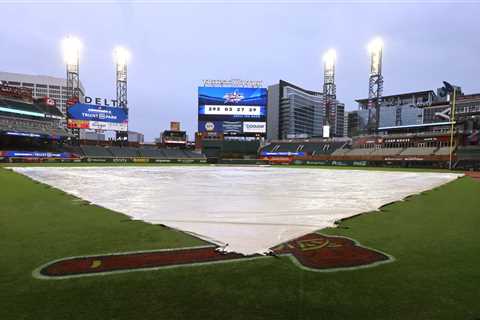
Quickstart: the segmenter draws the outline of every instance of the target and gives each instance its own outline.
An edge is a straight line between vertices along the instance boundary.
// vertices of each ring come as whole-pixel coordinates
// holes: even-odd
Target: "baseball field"
[[[214,250],[210,244],[193,236],[159,225],[145,223],[92,204],[4,168],[0,168],[0,319],[473,319],[480,319],[480,232],[480,181],[469,177],[463,177],[436,188],[341,222],[337,228],[326,228],[310,236],[275,247],[270,256],[248,256],[226,255]],[[328,263],[318,264],[321,254]],[[64,265],[54,265],[60,259]],[[205,263],[195,263],[196,259]]]

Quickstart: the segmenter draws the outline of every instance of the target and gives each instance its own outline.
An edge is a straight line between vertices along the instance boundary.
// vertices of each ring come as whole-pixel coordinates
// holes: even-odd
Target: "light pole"
[[[451,122],[450,133],[449,164],[449,168],[451,171],[452,167],[453,145],[454,135],[454,127],[456,123],[455,117],[456,107],[456,87],[445,81],[443,81],[445,87],[449,93],[453,95],[453,100],[451,105],[450,120]]]
[[[79,66],[80,50],[82,46],[80,41],[77,37],[69,36],[62,41],[63,58],[66,65],[67,93],[68,98],[66,104],[65,108],[66,109],[62,110],[67,117],[69,106],[79,101],[80,94],[79,81]],[[80,130],[72,127],[72,133],[78,141],[80,137]]]
[[[125,108],[127,108],[127,65],[130,59],[130,54],[128,50],[123,47],[116,47],[114,50],[114,61],[116,65],[116,95],[118,106]]]
[[[379,124],[381,99],[383,92],[382,58],[384,44],[381,38],[377,37],[368,44],[368,49],[370,56],[370,73],[369,80],[368,111],[368,123],[367,127],[370,134],[377,130]],[[372,109],[374,109],[374,114],[372,114]]]
[[[117,103],[118,107],[123,108],[128,115],[127,86],[127,65],[130,59],[130,54],[128,50],[123,47],[117,46],[119,47],[114,48],[113,54],[116,67],[116,95]],[[128,128],[127,132],[117,131],[116,134],[116,140],[120,142],[123,146],[128,139]]]
[[[78,98],[80,94],[79,89],[79,64],[80,50],[82,46],[80,41],[77,37],[69,36],[62,41],[62,45],[64,61],[66,65],[67,81],[67,87],[69,98]]]
[[[324,69],[324,77],[323,94],[325,115],[324,124],[323,137],[328,138],[331,134],[329,129],[333,126],[334,130],[333,131],[334,135],[336,133],[334,121],[336,120],[336,116],[333,115],[336,114],[336,95],[335,74],[336,52],[334,49],[330,49],[323,55]],[[329,131],[327,136],[325,131]]]

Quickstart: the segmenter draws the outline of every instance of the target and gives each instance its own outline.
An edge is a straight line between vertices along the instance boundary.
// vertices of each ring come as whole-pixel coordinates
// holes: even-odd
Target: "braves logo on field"
[[[265,258],[269,256],[255,255],[246,256],[236,253],[227,253],[219,251],[217,246],[207,246],[139,252],[118,253],[107,255],[76,257],[62,259],[48,263],[34,271],[33,275],[38,278],[45,279],[59,279],[84,276],[158,269],[194,265],[209,264]],[[279,245],[271,249],[271,255],[288,257],[301,268],[313,271],[335,271],[353,269],[372,266],[393,261],[393,257],[381,252],[362,246],[353,240],[345,237],[324,235],[319,233],[310,233],[294,240]]]

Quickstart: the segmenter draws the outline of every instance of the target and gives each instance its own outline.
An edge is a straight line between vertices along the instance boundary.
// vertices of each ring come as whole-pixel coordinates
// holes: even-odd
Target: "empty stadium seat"
[[[170,159],[180,159],[187,158],[187,156],[181,151],[183,150],[175,149],[163,149],[163,151],[166,157]]]
[[[435,153],[435,155],[444,156],[446,155],[450,155],[450,147],[448,146],[446,147],[440,147]],[[452,150],[455,151],[455,148]]]
[[[376,149],[370,154],[373,156],[394,156],[398,155],[402,152],[404,148],[378,148],[380,149]]]
[[[163,159],[167,158],[165,154],[161,149],[156,148],[144,147],[143,147],[138,149],[138,151],[141,157],[144,157],[158,159]]]
[[[108,148],[108,150],[116,157],[121,157],[128,158],[139,157],[139,154],[137,148],[127,147],[122,147],[113,146]]]
[[[368,156],[376,149],[370,148],[358,148],[354,149],[352,149],[348,152],[344,154],[347,156]]]
[[[289,152],[291,153],[302,152],[307,155],[330,155],[336,150],[342,147],[346,143],[342,142],[313,142],[308,141],[304,142],[278,142],[269,144],[265,146],[261,149],[261,152]]]
[[[96,146],[84,145],[80,147],[84,154],[88,157],[110,157],[110,158],[114,155],[111,153],[105,148],[101,146]]]
[[[345,148],[340,148],[335,150],[331,155],[334,156],[343,156],[351,150],[352,149],[347,148],[343,147]]]
[[[205,155],[202,154],[198,152],[187,150],[186,150],[183,152],[187,155],[186,156],[192,159],[198,159],[200,160],[205,159]]]
[[[424,156],[433,155],[437,148],[438,147],[411,147],[407,148],[400,153],[401,156]]]

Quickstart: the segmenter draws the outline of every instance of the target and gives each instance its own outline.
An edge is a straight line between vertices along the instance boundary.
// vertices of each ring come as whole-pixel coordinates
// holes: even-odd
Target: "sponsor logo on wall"
[[[266,131],[266,122],[243,122],[243,132],[246,133],[265,133]]]

